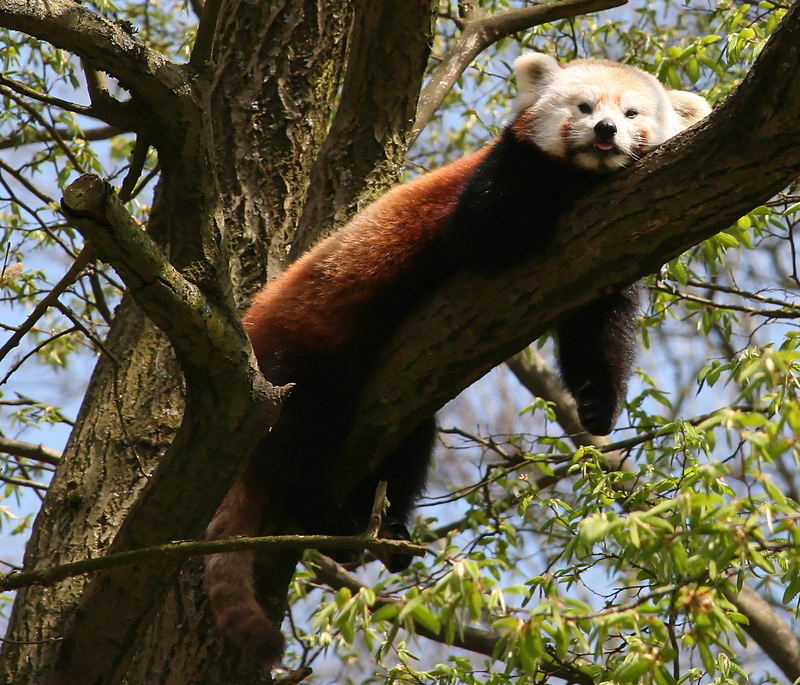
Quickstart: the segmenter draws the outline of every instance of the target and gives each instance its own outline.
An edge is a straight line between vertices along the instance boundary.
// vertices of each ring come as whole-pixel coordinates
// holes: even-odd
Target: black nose
[[[594,130],[598,138],[603,141],[611,141],[614,137],[617,131],[617,128],[613,122],[607,119],[603,119],[594,125]]]

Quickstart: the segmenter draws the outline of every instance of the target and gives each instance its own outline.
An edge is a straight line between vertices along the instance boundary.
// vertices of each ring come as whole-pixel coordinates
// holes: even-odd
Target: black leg
[[[387,482],[387,497],[390,505],[384,517],[380,535],[387,538],[405,540],[411,539],[406,525],[415,503],[424,488],[431,459],[436,431],[435,417],[431,417],[417,426],[389,455],[382,460],[373,474],[361,483],[348,499],[345,508],[351,519],[363,529],[368,519],[378,482],[382,480]],[[410,555],[397,554],[381,559],[388,570],[397,571],[407,567],[411,560]]]
[[[576,401],[581,422],[587,431],[596,435],[604,435],[611,432],[623,405],[629,379],[635,358],[637,339],[635,323],[641,287],[637,282],[620,292],[602,298],[588,305],[560,325],[556,331],[560,366],[565,385]]]

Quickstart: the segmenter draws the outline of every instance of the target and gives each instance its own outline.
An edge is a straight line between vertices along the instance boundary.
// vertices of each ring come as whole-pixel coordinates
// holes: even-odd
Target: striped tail
[[[205,583],[211,607],[218,627],[241,647],[246,658],[264,663],[268,668],[276,665],[280,660],[286,643],[279,628],[267,615],[257,599],[254,581],[254,553],[250,551],[212,554],[205,558]],[[246,470],[234,484],[208,526],[206,539],[215,540],[236,536],[258,535],[262,509],[260,498],[248,490],[246,483]]]

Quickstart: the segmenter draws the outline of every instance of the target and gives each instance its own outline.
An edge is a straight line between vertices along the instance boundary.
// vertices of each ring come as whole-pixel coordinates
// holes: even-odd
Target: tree
[[[474,56],[493,44],[499,70],[512,34],[542,23],[534,44],[564,55],[624,47],[629,60],[654,66],[664,80],[705,83],[716,98],[734,92],[705,123],[579,199],[546,253],[498,278],[457,277],[394,336],[365,394],[359,423],[341,456],[341,494],[424,415],[596,295],[668,266],[650,282],[654,303],[642,331],[667,349],[661,325],[669,313],[686,318],[717,341],[714,360],[690,371],[702,388],[728,382],[721,410],[692,415],[643,375],[644,390],[630,402],[631,437],[610,443],[575,434],[574,412],[532,350],[510,367],[536,390],[538,415],[558,419],[566,433],[502,444],[483,435],[473,438],[497,457],[465,491],[458,521],[421,528],[423,539],[441,540],[434,560],[421,561],[397,586],[384,577],[373,589],[320,556],[310,555],[290,586],[295,596],[322,582],[335,591],[316,612],[316,630],[302,625],[303,663],[329,641],[344,655],[358,632],[383,662],[394,656],[387,678],[476,683],[485,676],[461,657],[417,675],[401,629],[495,658],[490,683],[555,678],[572,682],[701,680],[703,673],[734,681],[744,659],[729,646],[729,638],[753,639],[788,679],[800,677],[800,648],[787,615],[769,605],[777,587],[786,603],[798,596],[793,432],[798,430],[796,303],[786,292],[766,292],[755,271],[736,273],[727,261],[735,251],[769,260],[791,288],[795,195],[785,190],[800,173],[800,69],[792,53],[800,38],[800,4],[744,6],[676,15],[667,30],[646,7],[623,38],[618,24],[566,18],[620,4],[613,0],[568,0],[550,5],[510,8],[504,3],[368,3],[291,0],[278,4],[207,1],[191,20],[165,7],[1,1],[0,18],[6,33],[5,148],[19,148],[12,163],[2,162],[9,244],[2,284],[20,304],[39,303],[1,348],[5,357],[23,341],[46,362],[61,363],[77,344],[89,344],[100,354],[67,446],[61,456],[4,437],[2,446],[15,470],[9,486],[28,487],[44,464],[56,467],[26,550],[26,571],[199,537],[242,462],[279,410],[282,389],[268,387],[257,373],[237,313],[267,277],[399,177],[408,146],[443,102]],[[198,560],[172,547],[124,559],[127,563],[41,585],[11,574],[3,587],[19,587],[0,669],[3,681],[55,683],[252,682],[268,677],[222,640],[204,612]],[[279,616],[298,554],[285,540],[271,540],[260,587]],[[42,276],[15,265],[35,241],[68,254],[73,266],[42,296]],[[736,349],[733,311],[773,322],[779,342]],[[446,146],[434,124],[419,141],[442,149],[467,147],[480,112],[467,110],[466,124],[441,124],[456,133]],[[594,602],[571,590],[589,572],[608,574],[610,592]],[[62,420],[61,414],[22,397],[24,419]],[[532,541],[541,562],[539,574],[524,574],[525,545]],[[44,312],[58,312],[59,331],[49,337],[40,329]],[[97,175],[114,178],[123,159],[128,164],[117,195]],[[429,83],[421,89],[432,38],[438,60]],[[734,90],[736,78],[763,47],[747,79]],[[663,417],[646,402],[649,397],[666,405]],[[534,610],[507,606],[514,595]],[[272,533],[282,529],[281,512],[275,511]],[[569,481],[575,492],[547,491]]]

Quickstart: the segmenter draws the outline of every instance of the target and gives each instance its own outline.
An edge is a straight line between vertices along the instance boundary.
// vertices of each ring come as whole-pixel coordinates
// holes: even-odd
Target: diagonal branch
[[[196,340],[212,340],[216,343],[221,343],[220,335],[234,335],[230,329],[241,328],[224,308],[211,304],[198,287],[189,281],[168,261],[155,243],[126,209],[111,187],[96,175],[86,174],[65,188],[63,206],[73,223],[97,249],[102,257],[113,264],[145,312],[169,337],[184,368],[203,368],[208,361],[207,352],[196,344]],[[244,343],[243,331],[238,338]]]
[[[279,551],[312,549],[321,550],[368,550],[376,554],[403,553],[421,557],[428,552],[425,548],[406,541],[379,538],[369,534],[347,536],[325,535],[283,535],[256,537],[239,537],[211,541],[185,540],[109,554],[100,557],[84,559],[51,567],[0,574],[0,593],[32,585],[50,586],[70,577],[112,568],[171,557],[181,559],[189,556],[214,554],[250,550],[274,553]],[[18,479],[6,479],[11,482],[46,489],[47,486]]]
[[[89,141],[107,140],[126,132],[115,126],[101,126],[84,130],[68,129],[64,127],[53,127],[55,132],[59,139],[63,141],[79,139]],[[45,130],[34,129],[19,132],[0,141],[0,150],[16,148],[26,145],[48,142],[53,140],[51,133]]]
[[[659,268],[665,262],[726,227],[782,189],[800,174],[800,64],[793,56],[800,39],[800,3],[793,4],[739,89],[698,127],[675,138],[630,169],[600,181],[588,195],[576,199],[570,211],[562,218],[557,235],[532,259],[493,278],[463,273],[453,278],[391,339],[362,395],[359,420],[344,449],[340,473],[349,475],[334,486],[343,495],[354,478],[361,477],[406,433],[462,389],[552,327],[558,321],[600,295],[618,289]]]
[[[558,2],[525,8],[487,17],[471,19],[476,12],[469,12],[464,19],[462,33],[454,48],[435,69],[419,100],[416,117],[410,140],[415,140],[437,110],[460,76],[478,54],[498,40],[506,36],[544,23],[623,5],[628,0],[563,0]]]
[[[53,465],[58,465],[61,458],[60,452],[40,444],[29,443],[0,436],[0,452]]]
[[[768,602],[747,585],[743,585],[737,595],[731,594],[727,597],[748,619],[748,624],[744,627],[747,632],[772,660],[784,673],[790,681],[795,682],[800,676],[800,641],[792,629]]]
[[[0,348],[0,361],[11,351],[16,347],[27,333],[31,330],[50,307],[54,306],[60,296],[80,275],[84,269],[92,260],[94,253],[91,247],[85,246],[73,264],[59,281],[36,306],[33,311]]]

